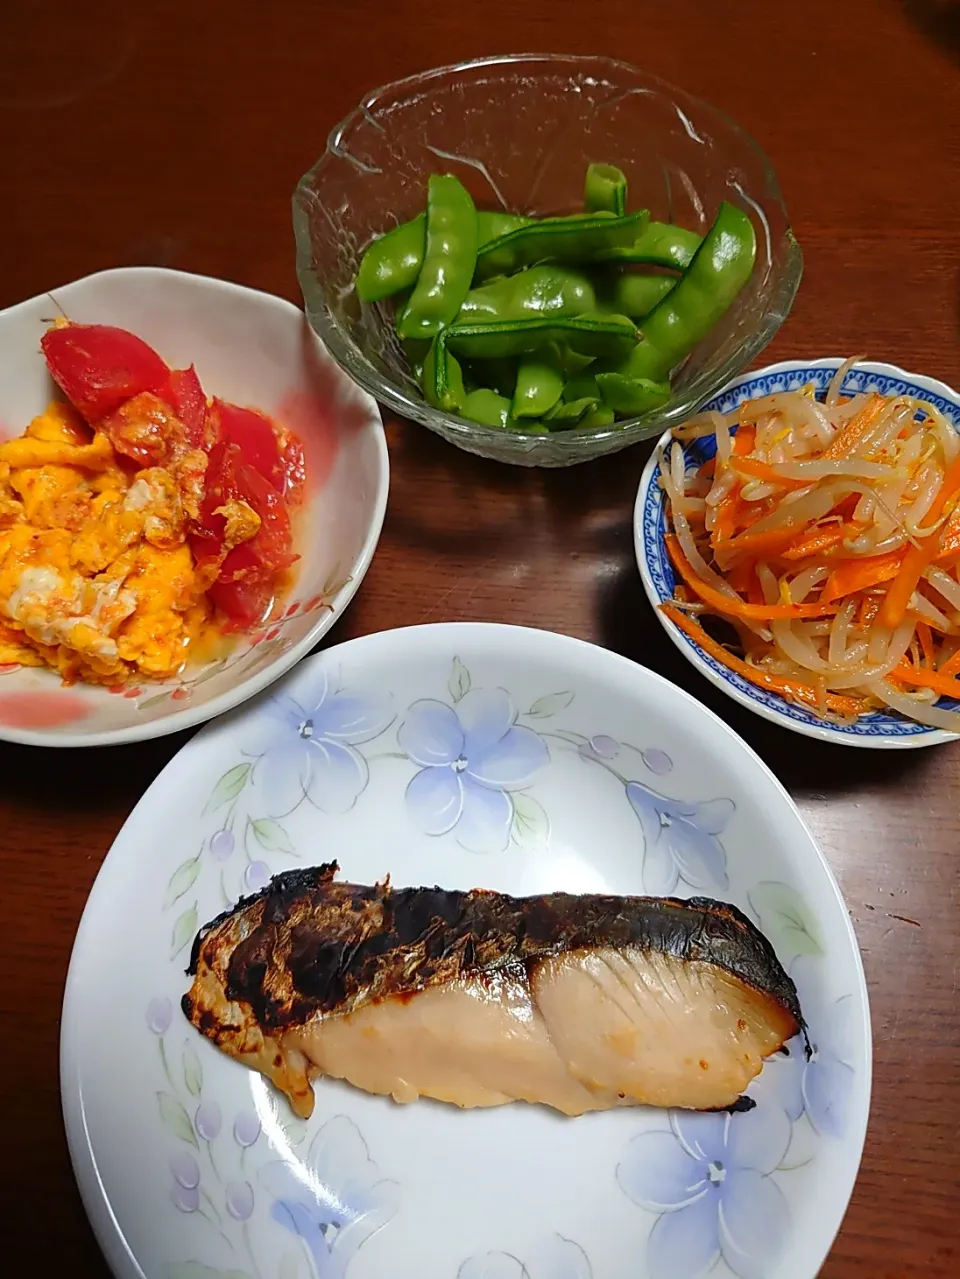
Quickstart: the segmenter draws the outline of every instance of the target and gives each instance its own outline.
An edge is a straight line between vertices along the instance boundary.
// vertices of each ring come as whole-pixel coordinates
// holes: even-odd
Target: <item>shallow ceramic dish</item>
[[[673,599],[675,576],[665,545],[666,519],[665,495],[659,484],[657,454],[654,450],[642,475],[634,510],[634,539],[636,556],[644,588],[661,624],[684,656],[715,685],[749,709],[778,724],[815,738],[840,744],[883,749],[911,748],[953,741],[957,736],[884,711],[866,715],[848,727],[827,723],[803,707],[756,686],[715,660],[665,616],[657,605]],[[813,384],[821,394],[844,359],[829,357],[811,361],[786,361],[750,372],[734,380],[703,407],[727,413],[748,399]],[[849,395],[874,390],[886,395],[907,395],[930,400],[960,431],[960,395],[944,383],[886,363],[862,361],[846,376],[842,390]],[[716,452],[712,435],[692,442],[684,451],[689,466],[699,466]],[[960,704],[942,697],[937,705],[954,711]],[[665,447],[672,439],[668,431],[659,442]]]
[[[233,707],[268,685],[311,649],[348,603],[364,576],[379,537],[388,491],[388,457],[377,405],[344,375],[308,326],[301,311],[285,300],[230,283],[164,269],[122,268],[93,275],[0,312],[0,439],[19,435],[56,394],[38,345],[52,318],[61,312],[76,322],[112,324],[129,329],[154,346],[173,367],[195,364],[207,394],[259,408],[289,425],[303,440],[308,474],[304,505],[297,518],[297,574],[283,617],[238,643],[225,660],[187,672],[178,680],[116,690],[83,685],[66,688],[52,671],[7,666],[0,677],[0,739],[47,746],[74,747],[137,741],[187,728]]]
[[[397,630],[353,640],[308,660],[267,696],[208,727],[184,748],[142,799],[110,851],[90,896],[72,957],[63,1013],[61,1075],[67,1134],[83,1198],[105,1252],[120,1279],[571,1279],[694,1279],[710,1269],[716,1278],[814,1279],[841,1220],[861,1156],[870,1095],[871,1059],[867,998],[856,942],[835,882],[790,799],[756,755],[715,716],[670,683],[610,652],[552,633],[493,625],[448,624]],[[796,981],[816,1049],[808,1062],[795,1039],[755,1082],[756,1110],[732,1116],[629,1109],[569,1119],[532,1104],[468,1111],[424,1100],[405,1107],[328,1079],[318,1082],[315,1115],[304,1125],[264,1080],[221,1054],[186,1022],[179,1007],[191,942],[197,927],[278,871],[336,858],[346,879],[531,893],[555,890],[713,896],[733,901],[761,925]]]
[[[523,54],[488,58],[432,70],[373,90],[329,135],[326,152],[300,182],[293,199],[298,274],[309,318],[344,369],[382,402],[465,450],[500,461],[525,466],[567,466],[619,450],[681,420],[763,350],[788,313],[801,278],[802,256],[790,228],[773,166],[753,138],[718,110],[641,69],[601,56]],[[596,159],[619,165],[629,178],[629,206],[704,233],[723,199],[738,205],[753,219],[758,256],[752,276],[730,309],[674,375],[672,400],[657,410],[610,427],[579,428],[547,434],[482,426],[427,405],[395,337],[391,305],[360,305],[353,284],[363,250],[373,238],[423,210],[429,174],[451,171],[468,186],[479,206],[539,216],[582,209],[585,166]]]

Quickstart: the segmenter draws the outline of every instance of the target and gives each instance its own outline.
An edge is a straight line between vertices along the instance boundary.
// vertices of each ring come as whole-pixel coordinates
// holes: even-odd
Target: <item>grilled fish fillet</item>
[[[517,1100],[546,1104],[570,1116],[625,1104],[717,1110],[744,1104],[741,1094],[769,1056],[804,1027],[796,990],[765,937],[734,907],[699,897],[688,900],[555,893],[521,899],[479,889],[470,892],[335,883],[337,863],[277,875],[265,889],[212,921],[197,935],[188,972],[195,979],[181,1006],[191,1023],[223,1051],[269,1078],[303,1118],[313,1113],[312,1077],[330,1076],[404,1103],[424,1096],[466,1107],[498,1105]]]

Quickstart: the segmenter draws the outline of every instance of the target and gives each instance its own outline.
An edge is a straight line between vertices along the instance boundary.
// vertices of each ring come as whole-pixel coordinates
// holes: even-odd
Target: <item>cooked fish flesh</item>
[[[195,980],[181,1003],[190,1022],[224,1052],[269,1078],[303,1118],[313,1113],[312,1078],[326,1075],[405,1103],[425,1096],[465,1107],[494,1106],[517,1100],[546,1104],[568,1115],[632,1104],[703,1109],[735,1108],[765,1059],[804,1027],[796,990],[764,935],[733,906],[698,897],[688,900],[557,893],[518,899],[495,892],[365,886],[335,881],[336,865],[278,874],[262,892],[244,900],[200,930],[187,971]]]

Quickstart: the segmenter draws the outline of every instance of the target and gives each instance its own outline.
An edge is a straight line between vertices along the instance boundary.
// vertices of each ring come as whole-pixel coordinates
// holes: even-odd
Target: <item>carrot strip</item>
[[[782,554],[803,534],[808,525],[798,528],[778,528],[759,533],[744,532],[728,542],[715,544],[715,551],[730,555],[743,554],[759,558],[764,557],[775,557]]]
[[[731,461],[733,468],[741,473],[790,489],[807,488],[815,481],[790,479],[779,474],[773,467],[768,464],[749,457],[739,457]]]
[[[891,629],[895,628],[905,616],[911,597],[916,589],[923,571],[939,552],[942,530],[928,535],[920,545],[910,545],[905,554],[900,570],[888,589],[879,613],[881,623]],[[939,490],[927,514],[925,528],[934,525],[944,512],[948,505],[960,492],[960,456],[949,467]]]
[[[939,565],[952,560],[960,554],[960,504],[957,505],[942,528],[940,544],[935,562]]]
[[[838,565],[830,574],[819,597],[821,602],[826,603],[857,593],[896,577],[906,553],[903,548],[884,555],[852,558]]]
[[[825,528],[813,528],[808,535],[791,547],[783,552],[783,559],[797,560],[825,552],[842,543],[847,537],[854,536],[859,532],[861,526],[850,523],[830,525]]]
[[[733,438],[733,452],[735,456],[741,457],[749,455],[754,449],[756,437],[756,428],[751,425],[743,425],[737,430]]]
[[[664,603],[659,606],[661,610],[682,631],[712,657],[754,684],[817,709],[820,703],[818,690],[812,685],[778,676],[760,670],[735,655],[709,636],[700,624],[669,603]],[[828,692],[825,698],[827,709],[844,715],[853,716],[864,713],[864,700]]]
[[[676,535],[668,534],[665,540],[673,564],[688,586],[706,603],[714,610],[723,614],[748,618],[754,620],[793,619],[820,617],[836,613],[836,607],[824,603],[789,605],[751,604],[726,596],[698,577],[684,555]]]
[[[916,625],[917,635],[919,639],[924,661],[927,667],[933,670],[935,666],[935,655],[930,626],[924,621],[918,621]]]
[[[884,397],[875,392],[867,402],[843,427],[820,456],[822,460],[837,460],[849,457],[876,421],[886,402]]]
[[[939,669],[937,673],[944,677],[953,677],[960,674],[960,648],[958,648],[944,664]]]
[[[928,671],[904,662],[895,668],[891,674],[891,678],[903,683],[932,689],[936,691],[942,696],[946,696],[960,700],[960,679],[947,676],[942,672]]]

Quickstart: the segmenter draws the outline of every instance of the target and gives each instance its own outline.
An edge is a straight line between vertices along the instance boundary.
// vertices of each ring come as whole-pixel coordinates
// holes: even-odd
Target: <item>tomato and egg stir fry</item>
[[[749,401],[730,414],[703,413],[675,431],[669,456],[660,453],[660,475],[672,528],[666,540],[677,578],[674,602],[660,606],[681,629],[715,658],[751,681],[832,719],[848,720],[887,706],[929,725],[960,732],[960,713],[935,705],[940,696],[960,699],[960,436],[934,405],[913,398],[868,392],[845,398],[839,391],[853,360],[837,371],[822,402],[810,387]],[[703,436],[716,436],[716,455],[697,470],[686,469],[683,444]],[[736,632],[721,642],[701,624],[710,617],[721,618]]]
[[[303,454],[298,440],[258,411],[206,398],[194,368],[173,371],[145,342],[129,332],[108,326],[61,323],[46,333],[41,344],[51,374],[66,396],[32,421],[21,437],[0,444],[0,662],[53,667],[67,681],[84,680],[112,685],[143,678],[165,679],[214,648],[220,635],[253,626],[267,614],[293,561],[291,517],[303,478]]]

